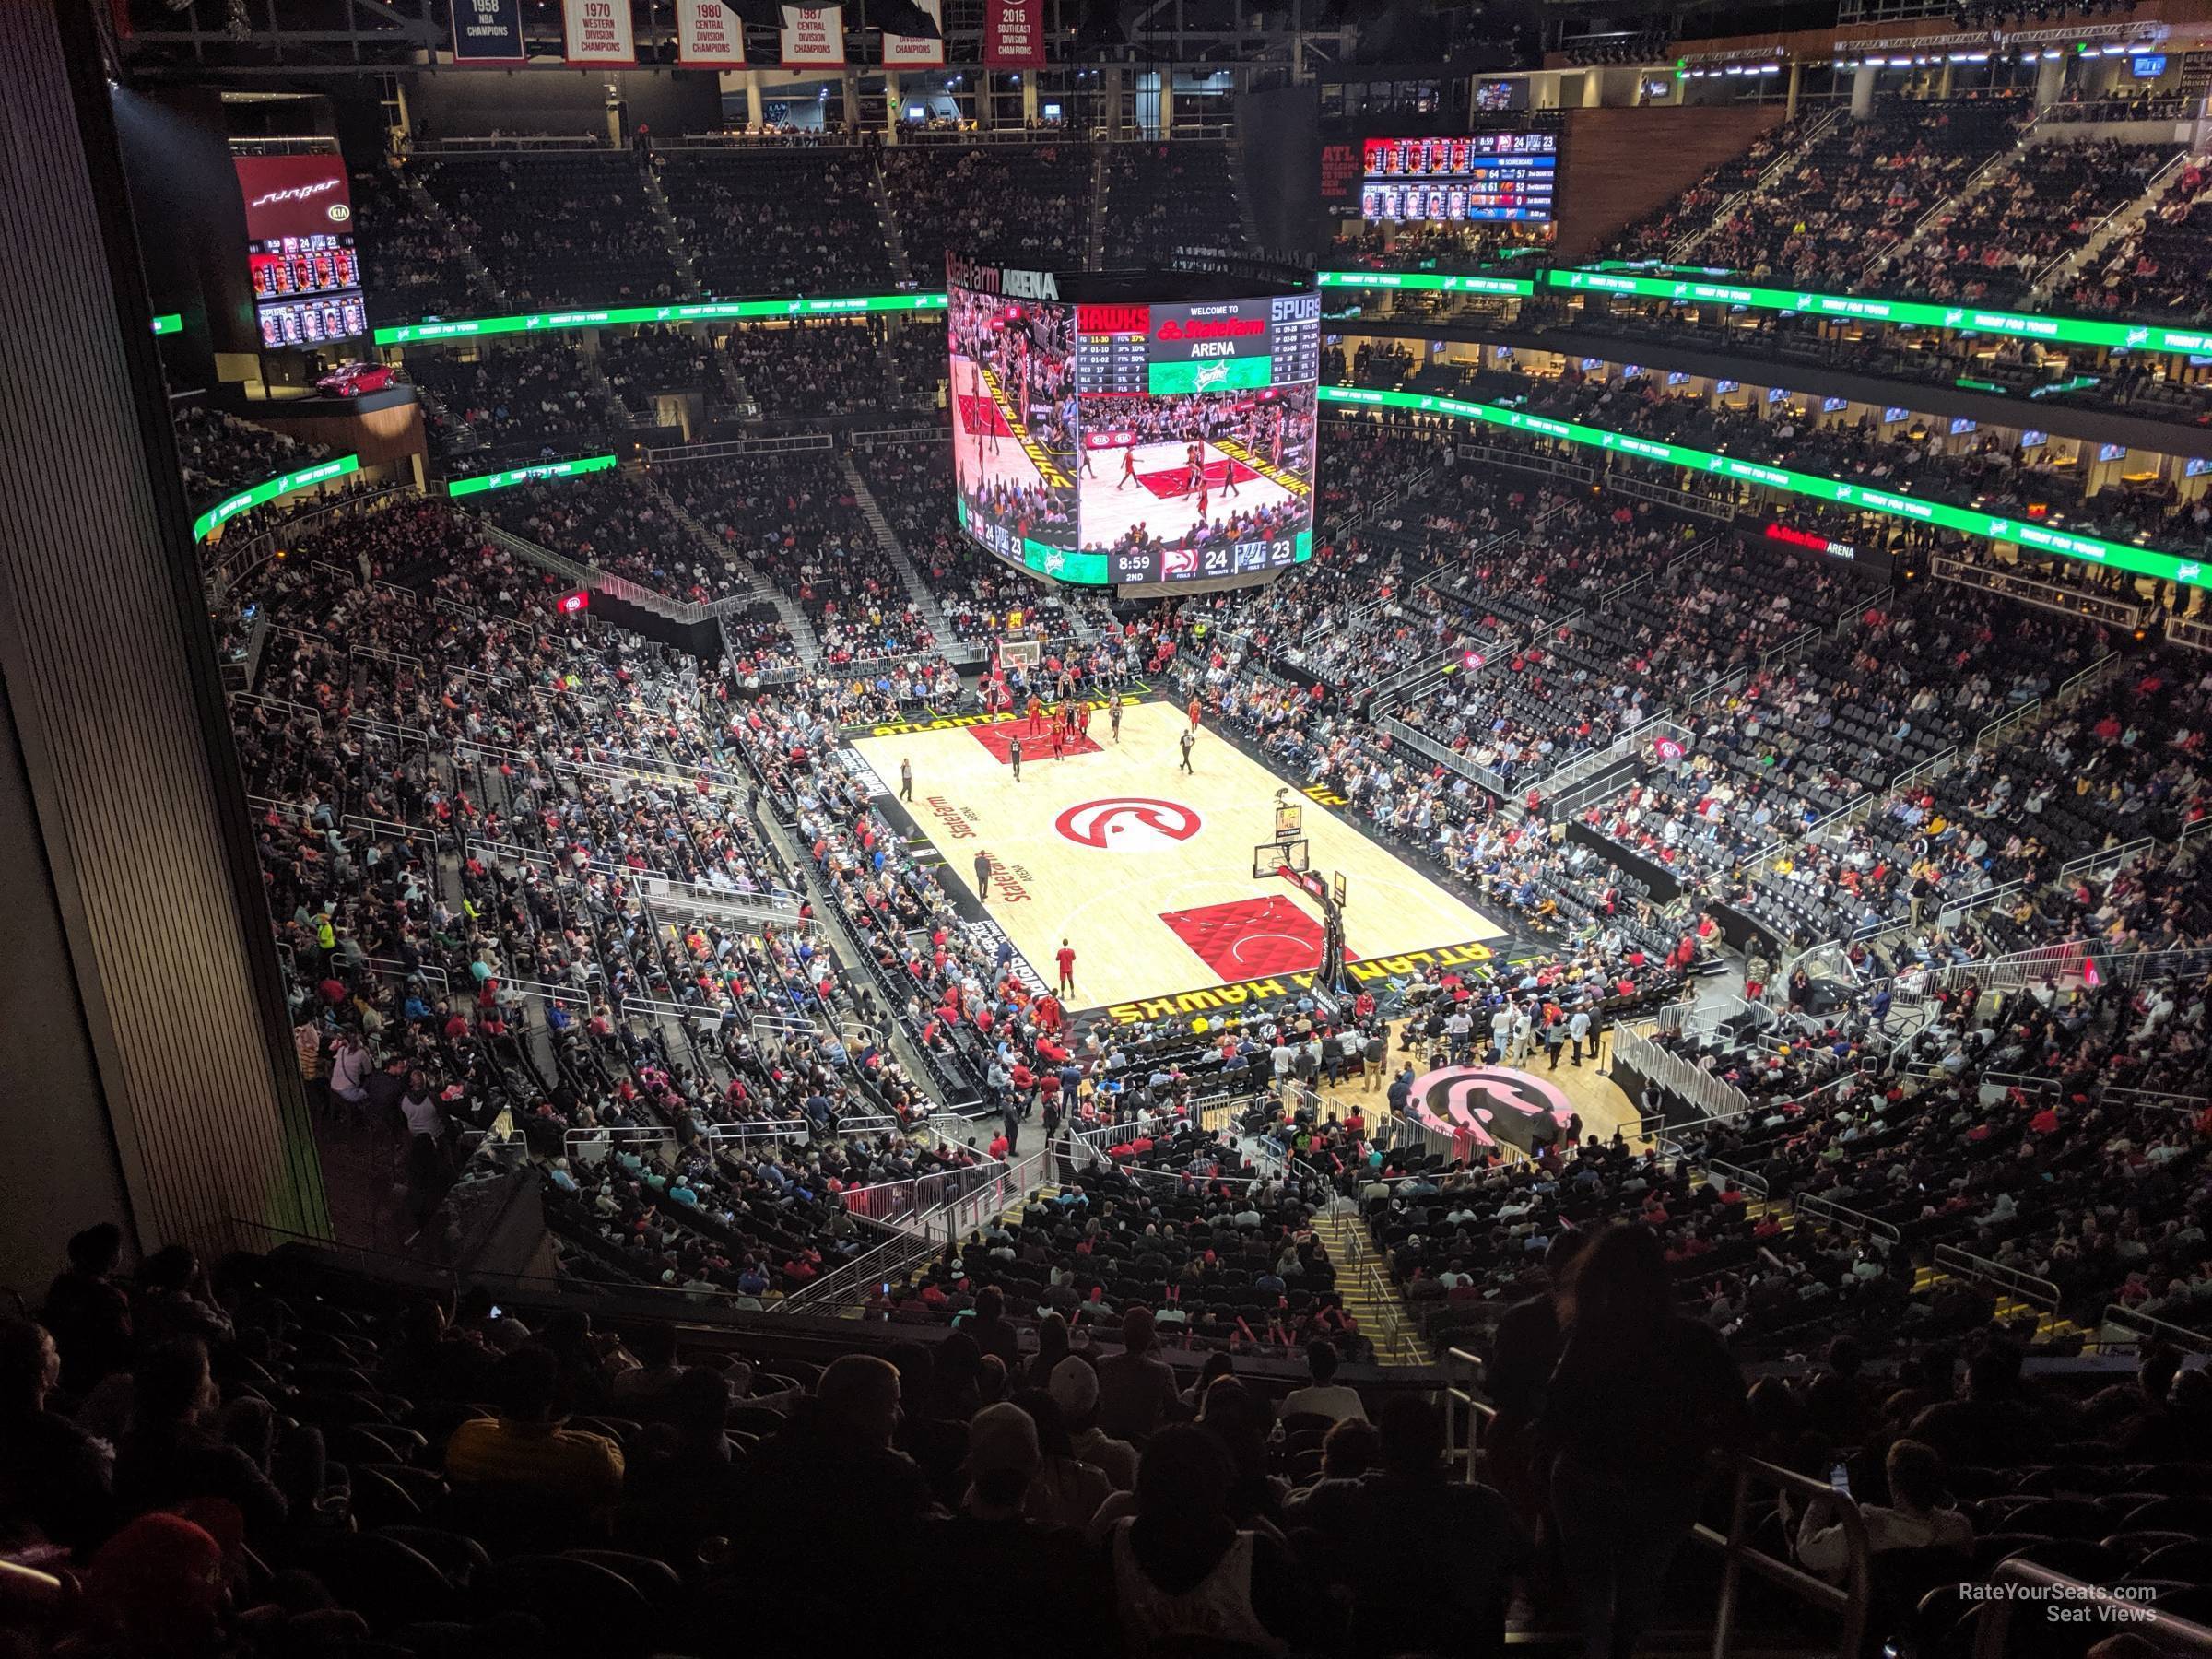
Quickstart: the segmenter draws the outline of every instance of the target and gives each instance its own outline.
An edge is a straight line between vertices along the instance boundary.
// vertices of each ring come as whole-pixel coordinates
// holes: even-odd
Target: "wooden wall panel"
[[[1707,108],[1628,107],[1570,110],[1566,113],[1564,175],[1559,186],[1559,252],[1575,260],[1592,254],[1624,226],[1674,196],[1712,167],[1747,148],[1753,139],[1783,121],[1780,103]]]
[[[314,1231],[324,1229],[322,1194],[207,631],[97,43],[88,7],[69,0],[16,0],[0,9],[0,307],[9,322],[0,333],[0,667],[66,951],[44,967],[73,983],[100,1099],[140,1245],[182,1237],[209,1247],[229,1241],[232,1218]],[[11,1141],[34,1131],[46,1101],[12,1096],[0,1110]],[[10,1159],[20,1179],[54,1179],[35,1161]],[[11,1258],[38,1241],[7,1239]],[[0,1043],[25,1041],[0,1023]],[[61,1241],[43,1241],[49,1265]]]

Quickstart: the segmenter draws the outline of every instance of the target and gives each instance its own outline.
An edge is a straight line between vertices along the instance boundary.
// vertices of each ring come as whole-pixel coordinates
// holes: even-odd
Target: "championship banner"
[[[1042,0],[988,0],[982,59],[987,69],[1042,68],[1046,65]]]
[[[637,62],[629,0],[563,0],[567,63],[576,65],[633,65]]]
[[[676,0],[678,43],[677,62],[684,66],[715,68],[744,66],[747,63],[744,22],[720,0]]]
[[[845,65],[841,6],[811,8],[788,6],[782,7],[783,22],[781,31],[781,66],[787,68],[842,68]]]
[[[906,36],[885,32],[883,39],[883,64],[886,69],[942,66],[946,63],[943,31],[942,0],[914,0],[914,4],[939,26],[939,35],[935,38]]]
[[[449,0],[453,63],[462,66],[520,64],[527,61],[519,0]]]

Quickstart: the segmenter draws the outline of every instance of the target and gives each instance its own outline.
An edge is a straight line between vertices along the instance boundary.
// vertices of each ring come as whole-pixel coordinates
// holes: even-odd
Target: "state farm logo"
[[[335,177],[304,185],[282,189],[265,194],[248,203],[249,209],[297,201],[307,201],[340,188],[343,182]]]
[[[1199,832],[1204,824],[1199,813],[1176,802],[1143,797],[1118,797],[1083,803],[1065,810],[1053,822],[1059,835],[1078,844],[1115,853],[1145,852],[1189,840]]]
[[[1194,319],[1186,323],[1172,319],[1165,322],[1155,335],[1155,339],[1164,341],[1206,340],[1254,336],[1265,333],[1267,325],[1264,320],[1232,318],[1217,321]]]

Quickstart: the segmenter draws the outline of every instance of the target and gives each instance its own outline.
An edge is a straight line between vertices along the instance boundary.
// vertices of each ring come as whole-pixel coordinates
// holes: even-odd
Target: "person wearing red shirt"
[[[1076,956],[1069,940],[1065,937],[1055,954],[1058,974],[1057,993],[1063,996],[1074,991],[1074,970]]]

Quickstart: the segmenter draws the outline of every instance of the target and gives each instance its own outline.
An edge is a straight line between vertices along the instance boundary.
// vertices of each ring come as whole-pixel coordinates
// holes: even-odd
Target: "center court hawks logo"
[[[1445,1066],[1419,1076],[1411,1088],[1413,1113],[1429,1128],[1447,1135],[1472,1134],[1477,1145],[1487,1147],[1501,1142],[1524,1151],[1559,1137],[1573,1107],[1559,1088],[1531,1073],[1498,1065]]]
[[[1197,811],[1172,801],[1141,797],[1115,797],[1082,803],[1062,812],[1053,822],[1060,836],[1081,845],[1115,853],[1139,853],[1190,840],[1204,827]]]

